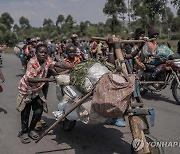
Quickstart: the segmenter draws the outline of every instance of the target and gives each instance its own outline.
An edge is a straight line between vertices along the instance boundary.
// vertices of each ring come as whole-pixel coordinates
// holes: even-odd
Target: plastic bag
[[[61,101],[63,98],[62,90],[60,85],[57,84],[56,87],[56,95],[58,100]]]
[[[91,81],[92,85],[95,85],[102,76],[103,75],[109,72],[110,72],[107,67],[102,65],[99,63],[95,63],[88,71],[87,78]]]
[[[63,75],[59,75],[55,77],[57,82],[57,84],[62,85],[64,85],[65,86],[70,84],[70,75],[68,74],[61,74]]]
[[[84,88],[84,92],[87,93],[91,91],[92,88],[93,90],[93,86],[90,80],[86,77],[85,80]]]

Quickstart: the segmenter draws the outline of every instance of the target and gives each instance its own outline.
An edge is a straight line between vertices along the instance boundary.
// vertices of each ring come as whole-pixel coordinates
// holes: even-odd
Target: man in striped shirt
[[[47,78],[48,69],[51,68],[58,67],[66,69],[71,69],[71,67],[66,65],[62,63],[57,63],[52,60],[48,55],[48,49],[46,45],[44,44],[38,44],[36,48],[36,55],[32,58],[30,60],[28,64],[27,69],[25,74],[20,81],[18,86],[19,92],[17,100],[17,105],[16,109],[21,112],[21,129],[22,129],[19,136],[21,138],[21,142],[24,143],[30,143],[30,138],[36,140],[39,136],[34,129],[36,125],[36,124],[41,118],[42,113],[43,111],[43,107],[46,100],[42,91],[43,85],[47,82],[53,82],[56,80],[53,78]],[[32,119],[30,125],[29,127],[29,118],[31,109],[32,107],[33,113]]]

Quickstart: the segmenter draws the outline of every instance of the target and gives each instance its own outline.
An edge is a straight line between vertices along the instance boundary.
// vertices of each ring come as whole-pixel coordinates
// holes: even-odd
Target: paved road
[[[94,154],[98,153],[107,154],[113,153],[128,154],[130,153],[130,144],[132,139],[128,124],[127,117],[126,120],[127,126],[124,128],[118,128],[114,126],[98,124],[99,125],[86,125],[79,122],[77,123],[75,128],[70,132],[66,132],[62,131],[59,125],[52,131],[46,136],[37,144],[32,141],[30,144],[26,145],[22,144],[17,136],[20,129],[20,115],[15,109],[17,92],[17,86],[19,81],[21,77],[19,76],[22,72],[20,68],[20,61],[15,55],[11,54],[3,54],[3,59],[4,65],[2,69],[3,73],[6,78],[6,81],[3,85],[4,90],[3,93],[0,93],[0,154],[43,154],[50,153],[54,154],[58,153],[71,154]],[[157,138],[161,141],[176,141],[180,142],[180,106],[176,105],[171,93],[170,89],[168,88],[159,94],[147,94],[143,99],[146,106],[155,108],[156,112],[156,116],[155,127],[151,128],[151,134]],[[56,110],[57,102],[55,92],[55,84],[51,84],[48,95],[49,114],[43,114],[43,119],[50,125],[55,121],[51,113],[52,111]],[[173,148],[169,147],[164,149],[166,153],[176,154],[180,153],[180,147]]]

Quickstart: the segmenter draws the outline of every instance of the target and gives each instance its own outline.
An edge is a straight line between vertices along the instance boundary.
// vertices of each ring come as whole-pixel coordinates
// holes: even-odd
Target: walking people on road
[[[72,68],[62,63],[57,64],[57,63],[52,60],[48,55],[48,47],[44,44],[40,44],[36,46],[36,55],[32,58],[30,60],[28,64],[27,69],[25,74],[20,81],[18,89],[19,89],[19,93],[17,99],[17,104],[16,108],[20,113],[21,111],[21,131],[19,135],[21,142],[26,144],[31,142],[30,138],[34,140],[37,140],[39,136],[37,132],[34,129],[36,125],[36,124],[41,118],[42,113],[43,111],[43,107],[46,102],[46,100],[42,90],[43,87],[46,82],[53,82],[56,80],[53,78],[47,78],[47,73],[49,68],[52,67],[58,67],[66,69],[70,69]],[[29,126],[29,120],[31,109],[31,107],[33,111],[33,115],[31,121]]]

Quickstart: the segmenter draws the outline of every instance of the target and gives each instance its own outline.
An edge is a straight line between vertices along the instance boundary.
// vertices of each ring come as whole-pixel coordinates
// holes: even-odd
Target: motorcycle
[[[171,85],[172,93],[177,103],[180,104],[180,59],[174,59],[170,60],[167,60],[163,63],[158,66],[160,69],[161,69],[159,74],[154,78],[153,77],[154,70],[157,66],[153,65],[146,65],[146,70],[141,73],[140,78],[140,91],[141,95],[143,95],[147,92],[149,91],[154,92],[159,92],[164,89],[169,85]]]

